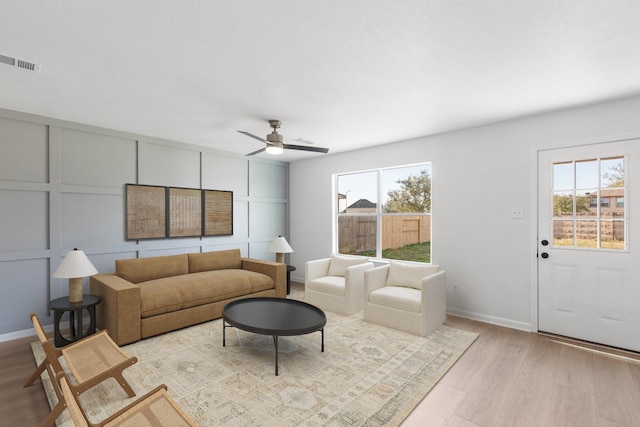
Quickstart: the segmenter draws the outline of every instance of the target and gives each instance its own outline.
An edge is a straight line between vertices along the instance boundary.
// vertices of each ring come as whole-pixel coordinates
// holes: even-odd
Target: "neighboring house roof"
[[[355,202],[346,209],[355,209],[372,208],[376,208],[376,203],[374,203],[366,199],[359,199],[359,200]]]

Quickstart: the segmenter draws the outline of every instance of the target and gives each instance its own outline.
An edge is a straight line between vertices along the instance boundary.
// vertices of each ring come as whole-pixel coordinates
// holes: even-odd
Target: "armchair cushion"
[[[309,282],[308,287],[310,289],[328,294],[343,296],[345,295],[345,280],[343,277],[335,276],[324,276],[326,277],[319,278]]]
[[[404,263],[395,261],[390,261],[389,271],[386,286],[406,287],[419,290],[422,289],[422,279],[427,276],[433,275],[439,271],[439,265],[425,265]]]
[[[353,257],[336,255],[332,255],[328,273],[329,276],[339,276],[344,277],[346,269],[352,266],[362,264],[368,262],[367,258],[361,257]]]
[[[385,286],[373,292],[369,296],[369,302],[380,305],[395,308],[400,310],[413,312],[417,313],[421,313],[421,291],[419,290],[407,287],[391,286]]]

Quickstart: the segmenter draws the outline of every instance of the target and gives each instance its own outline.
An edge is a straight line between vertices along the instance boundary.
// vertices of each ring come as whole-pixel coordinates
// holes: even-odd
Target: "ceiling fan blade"
[[[329,149],[327,148],[318,147],[310,146],[304,146],[287,144],[283,144],[284,149],[290,149],[303,151],[307,151],[323,153],[328,153]]]
[[[262,138],[245,131],[242,131],[238,130],[237,132],[241,133],[245,135],[253,138],[263,142],[265,143],[269,143],[264,139]]]
[[[253,155],[258,154],[265,151],[266,149],[266,147],[265,146],[264,148],[257,150],[246,155],[246,156],[250,156]]]

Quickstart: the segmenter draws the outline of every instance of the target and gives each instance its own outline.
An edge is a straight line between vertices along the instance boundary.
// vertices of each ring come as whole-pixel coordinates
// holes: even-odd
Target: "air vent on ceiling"
[[[314,142],[307,140],[306,140],[302,138],[296,138],[298,139],[293,139],[292,142],[305,144],[310,145],[316,144]]]
[[[12,57],[0,54],[0,63],[20,68],[31,71],[40,72],[41,68],[41,64],[36,63],[22,59]]]

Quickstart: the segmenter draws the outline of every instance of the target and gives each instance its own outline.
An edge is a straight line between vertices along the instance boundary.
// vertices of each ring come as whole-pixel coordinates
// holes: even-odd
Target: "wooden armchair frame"
[[[76,427],[129,426],[136,426],[145,425],[179,427],[184,426],[197,426],[168,393],[166,385],[162,384],[143,396],[97,424],[91,423],[76,398],[76,394],[71,389],[67,376],[64,372],[58,372],[56,377],[61,393],[61,401],[68,410]]]
[[[43,426],[53,426],[55,421],[65,408],[61,390],[56,379],[56,373],[64,370],[60,361],[61,356],[73,375],[76,383],[68,383],[69,389],[77,396],[92,387],[110,378],[114,378],[123,389],[129,397],[134,397],[135,393],[122,374],[123,370],[131,366],[137,362],[137,358],[127,354],[111,339],[106,330],[93,334],[60,349],[54,347],[46,335],[42,326],[36,314],[31,314],[31,318],[36,334],[41,342],[46,355],[44,359],[25,383],[24,387],[30,386],[46,369],[51,380],[55,392],[58,398],[58,402],[44,422]]]

